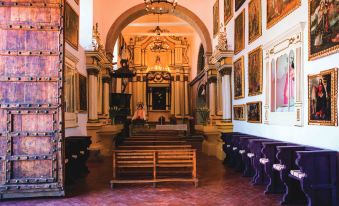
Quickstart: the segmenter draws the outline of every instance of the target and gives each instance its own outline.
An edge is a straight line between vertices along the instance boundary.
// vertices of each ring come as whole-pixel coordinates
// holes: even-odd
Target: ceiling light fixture
[[[146,11],[155,14],[166,14],[174,11],[177,5],[178,5],[177,0],[144,0],[144,2],[146,6]]]

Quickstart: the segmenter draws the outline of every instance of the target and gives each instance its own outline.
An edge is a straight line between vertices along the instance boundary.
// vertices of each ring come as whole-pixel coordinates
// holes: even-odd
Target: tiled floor
[[[0,205],[14,205],[18,206],[35,205],[46,206],[55,205],[59,206],[74,205],[78,206],[87,205],[136,206],[188,206],[192,205],[209,206],[278,206],[281,195],[263,195],[264,188],[260,186],[251,186],[248,178],[244,178],[239,174],[223,166],[221,162],[215,158],[200,154],[198,165],[199,187],[195,188],[191,183],[160,183],[157,188],[153,188],[151,184],[139,185],[119,185],[113,190],[110,189],[109,182],[111,178],[111,162],[108,158],[104,162],[98,163],[89,163],[89,167],[91,172],[84,181],[79,181],[68,189],[68,197],[64,198],[33,199],[29,200],[16,200],[1,202]]]

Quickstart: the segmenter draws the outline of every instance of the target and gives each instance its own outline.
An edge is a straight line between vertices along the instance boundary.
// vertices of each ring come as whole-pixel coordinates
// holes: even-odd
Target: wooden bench
[[[140,149],[143,150],[147,150],[168,149],[166,150],[173,149],[189,149],[193,147],[190,145],[185,144],[183,145],[124,145],[118,146],[118,149],[136,150]]]
[[[184,149],[176,148],[177,149],[165,150],[160,149],[140,150],[133,150],[125,149],[113,150],[113,180],[110,181],[112,189],[114,186],[114,184],[121,183],[153,183],[154,188],[158,182],[193,182],[197,188],[198,184],[196,165],[196,150],[192,149],[182,148]],[[151,174],[151,178],[122,178],[124,171],[120,169],[132,169],[134,170],[143,169],[146,168],[150,169]],[[167,177],[169,176],[162,177],[159,171],[162,168],[168,168],[177,170],[178,168],[182,168],[189,169],[189,177]]]
[[[324,205],[331,206],[337,206],[337,184],[336,180],[337,176],[337,152],[328,150],[315,150],[313,151],[296,151],[297,156],[296,163],[298,170],[290,171],[290,177],[295,179],[299,181],[302,189],[306,196],[308,202],[308,206]]]

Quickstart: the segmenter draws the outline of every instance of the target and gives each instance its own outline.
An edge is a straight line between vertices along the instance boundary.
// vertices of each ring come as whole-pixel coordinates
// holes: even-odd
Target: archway
[[[114,47],[119,35],[126,26],[135,20],[142,16],[147,15],[147,11],[145,10],[145,6],[143,3],[135,6],[127,10],[117,18],[117,19],[110,28],[109,32],[107,34],[106,43],[105,47],[108,54],[111,54],[114,49]],[[177,17],[181,18],[190,24],[194,28],[201,38],[202,44],[205,50],[206,54],[212,54],[212,40],[209,32],[206,26],[198,16],[188,9],[182,6],[178,5],[172,14]]]

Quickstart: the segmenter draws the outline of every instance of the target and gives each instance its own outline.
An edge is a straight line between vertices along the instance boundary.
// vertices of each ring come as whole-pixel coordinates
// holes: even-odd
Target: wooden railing
[[[176,147],[178,148],[166,149],[159,148],[155,149],[145,149],[141,150],[137,149],[125,149],[113,150],[113,180],[110,181],[112,189],[116,183],[153,183],[154,188],[158,182],[193,182],[197,188],[198,184],[196,165],[196,150],[194,149]],[[152,177],[150,178],[131,179],[121,178],[124,172],[124,170],[132,167],[135,172],[138,168],[143,169],[147,168],[152,171]],[[190,173],[189,177],[181,177],[177,178],[167,177],[160,177],[160,168],[172,169],[185,168],[189,169]]]

